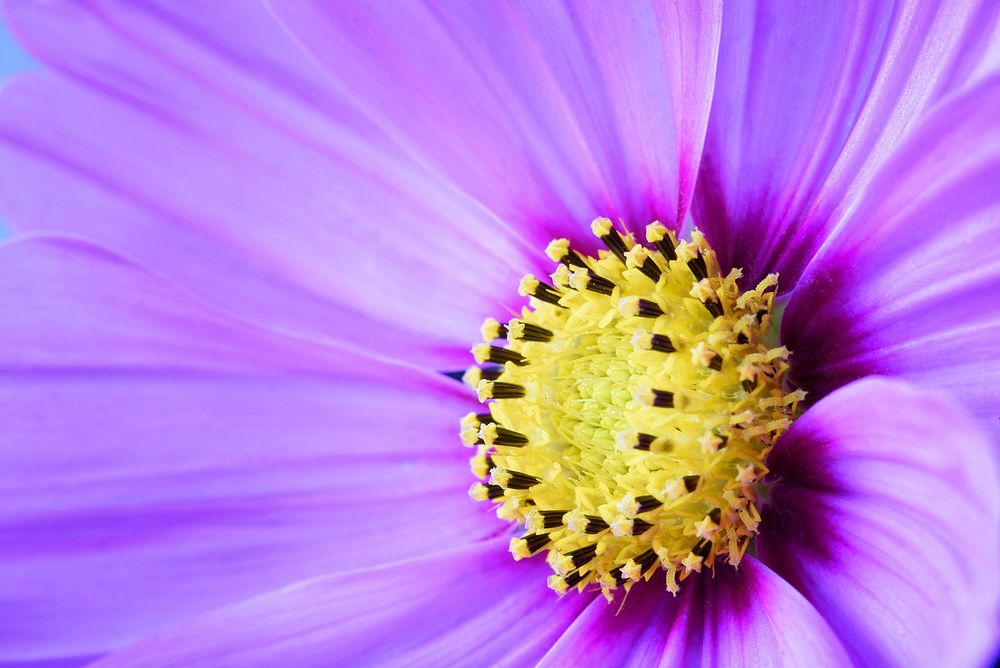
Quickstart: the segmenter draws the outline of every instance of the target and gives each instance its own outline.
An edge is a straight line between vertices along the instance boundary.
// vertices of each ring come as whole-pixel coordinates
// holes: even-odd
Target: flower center
[[[666,571],[667,588],[676,594],[680,580],[723,557],[737,565],[759,525],[755,484],[766,472],[764,460],[775,439],[789,426],[804,392],[783,389],[789,351],[767,345],[777,275],[769,275],[752,290],[740,293],[738,268],[722,278],[714,252],[697,230],[689,242],[680,242],[662,225],[654,222],[645,229],[649,248],[616,231],[608,219],[599,217],[591,227],[608,248],[595,259],[575,253],[564,238],[551,243],[545,252],[559,264],[549,284],[527,275],[519,287],[531,305],[504,325],[490,318],[483,326],[485,342],[472,348],[478,364],[464,375],[489,410],[462,418],[462,441],[478,450],[471,467],[481,481],[469,490],[474,499],[498,502],[498,516],[524,525],[524,533],[510,542],[515,560],[545,551],[554,573],[548,584],[560,594],[595,582],[610,599],[612,590],[652,576],[659,566]]]

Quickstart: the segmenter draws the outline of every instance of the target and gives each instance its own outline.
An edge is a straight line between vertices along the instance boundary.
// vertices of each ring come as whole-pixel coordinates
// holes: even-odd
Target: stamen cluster
[[[477,364],[464,375],[489,409],[462,419],[462,441],[476,450],[471,469],[480,479],[469,492],[476,499],[497,502],[497,515],[523,525],[524,533],[509,546],[516,560],[545,551],[553,571],[548,584],[559,593],[596,582],[607,596],[663,568],[669,590],[677,592],[677,582],[722,558],[738,565],[760,521],[755,484],[766,472],[764,460],[774,441],[788,426],[804,393],[783,389],[789,351],[765,343],[771,324],[776,275],[769,275],[753,289],[740,293],[738,268],[722,278],[714,252],[699,232],[681,244],[665,226],[654,222],[646,228],[647,247],[618,232],[607,218],[598,218],[591,227],[608,248],[595,258],[575,253],[564,238],[550,243],[546,253],[559,263],[548,284],[530,275],[521,280],[520,293],[531,298],[519,316],[503,324],[490,318],[483,326],[484,342],[472,348]]]

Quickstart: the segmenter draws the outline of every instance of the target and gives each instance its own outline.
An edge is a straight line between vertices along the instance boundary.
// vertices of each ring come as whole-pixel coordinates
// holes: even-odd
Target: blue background
[[[32,69],[38,67],[15,41],[0,15],[0,80],[4,79],[15,73]],[[0,214],[0,238],[7,236],[7,229]]]
[[[0,14],[0,76],[5,77],[12,73],[36,67],[33,62],[15,41],[4,21]]]

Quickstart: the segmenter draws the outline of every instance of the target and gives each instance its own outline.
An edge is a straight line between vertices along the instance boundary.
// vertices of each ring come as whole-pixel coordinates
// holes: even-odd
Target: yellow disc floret
[[[485,341],[472,348],[477,363],[465,376],[489,410],[462,418],[461,438],[476,450],[471,469],[481,480],[469,490],[474,499],[498,503],[498,516],[524,525],[524,533],[510,542],[515,560],[545,552],[554,573],[548,584],[560,593],[594,583],[609,592],[649,577],[660,567],[666,572],[668,589],[676,591],[678,581],[723,557],[737,565],[759,525],[755,484],[766,472],[764,460],[775,440],[788,426],[804,393],[784,390],[788,351],[767,345],[777,276],[768,276],[753,289],[740,293],[738,269],[722,277],[714,253],[697,230],[690,241],[678,243],[672,233],[657,222],[646,228],[647,247],[618,232],[607,218],[599,218],[591,227],[608,248],[595,258],[574,253],[566,239],[553,241],[545,252],[560,263],[549,284],[530,275],[521,280],[520,293],[531,298],[521,314],[504,325],[490,318],[483,327]]]

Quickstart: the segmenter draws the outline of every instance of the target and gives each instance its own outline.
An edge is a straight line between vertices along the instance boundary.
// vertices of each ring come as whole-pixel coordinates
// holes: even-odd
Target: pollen
[[[755,483],[766,475],[765,456],[794,418],[804,393],[787,389],[788,350],[768,343],[777,276],[768,276],[752,289],[740,291],[738,268],[722,276],[715,253],[698,230],[680,244],[672,232],[657,222],[646,227],[646,246],[601,217],[590,228],[606,247],[593,257],[572,250],[567,239],[554,240],[545,251],[558,264],[549,283],[529,274],[517,287],[529,304],[505,324],[489,318],[482,329],[484,340],[471,349],[477,363],[463,375],[486,407],[461,419],[460,436],[466,446],[474,449],[472,499],[496,505],[497,515],[520,527],[509,547],[514,559],[545,558],[553,571],[548,584],[559,594],[596,585],[608,597],[664,570],[667,590],[677,593],[679,581],[722,560],[738,565],[760,523]]]

